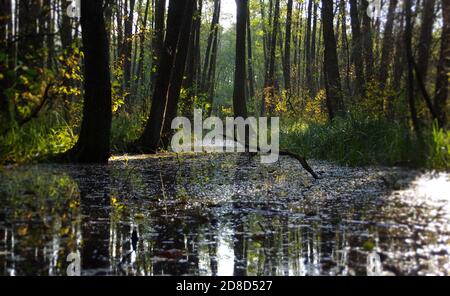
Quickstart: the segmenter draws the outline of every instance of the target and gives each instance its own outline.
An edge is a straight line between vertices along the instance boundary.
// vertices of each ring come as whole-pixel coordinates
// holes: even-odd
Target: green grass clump
[[[146,120],[145,116],[132,116],[125,112],[113,116],[111,134],[111,148],[114,153],[122,153],[127,151],[127,146],[131,143],[139,138],[142,133],[145,126]]]
[[[435,128],[424,133],[425,145],[421,145],[412,132],[400,123],[379,119],[358,119],[349,117],[345,119],[338,118],[331,123],[302,123],[288,124],[289,128],[283,130],[281,146],[287,149],[291,149],[308,157],[333,161],[346,165],[354,166],[359,165],[399,165],[445,169],[449,169],[450,132]]]
[[[15,124],[10,128],[4,134],[0,135],[0,164],[17,163],[25,163],[30,161],[43,159],[48,156],[64,152],[75,144],[77,137],[73,130],[57,112],[49,112],[21,126]]]

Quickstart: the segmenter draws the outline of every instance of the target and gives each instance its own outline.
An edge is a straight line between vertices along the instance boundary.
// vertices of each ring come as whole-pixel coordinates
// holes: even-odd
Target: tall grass
[[[23,163],[42,160],[49,156],[64,152],[71,148],[76,143],[78,136],[76,131],[76,127],[68,124],[61,115],[56,112],[48,112],[30,121],[21,127],[16,124],[11,127],[6,133],[0,136],[0,164]],[[113,115],[111,135],[111,147],[113,153],[122,153],[126,151],[127,144],[137,139],[141,133],[145,122],[144,118],[128,115],[126,112]]]
[[[77,141],[77,136],[74,132],[71,126],[67,124],[63,117],[56,112],[48,112],[22,126],[14,125],[4,134],[0,136],[0,163],[23,163],[35,160],[39,160],[51,155],[63,152],[70,148]]]
[[[295,123],[286,123],[286,127],[282,132],[282,147],[290,149],[309,157],[333,161],[346,165],[399,165],[448,169],[450,164],[450,132],[435,128],[424,133],[425,145],[421,145],[412,132],[402,124],[381,119],[358,119],[350,117],[346,119],[338,119],[330,123],[311,123],[307,122]]]

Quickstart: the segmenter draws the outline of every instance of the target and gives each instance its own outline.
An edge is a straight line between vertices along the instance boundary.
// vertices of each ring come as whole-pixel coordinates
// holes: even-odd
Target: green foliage
[[[145,124],[147,118],[143,115],[133,116],[126,112],[120,112],[113,116],[112,124],[111,137],[111,145],[113,152],[126,152],[127,148],[127,145],[135,140],[137,140],[143,131]]]
[[[431,134],[429,137],[430,139],[428,142],[428,150],[429,152],[427,160],[427,165],[433,168],[448,169],[450,165],[450,131],[448,131],[438,127],[437,123],[435,122],[432,129]]]
[[[47,156],[63,152],[70,148],[76,141],[77,137],[74,133],[72,127],[56,112],[50,112],[35,119],[20,127],[15,124],[4,135],[0,135],[0,163],[23,163],[42,159]]]
[[[281,146],[287,149],[294,150],[309,157],[334,161],[346,165],[391,165],[428,166],[434,168],[449,168],[449,153],[450,133],[436,128],[430,133],[426,133],[426,147],[422,148],[409,129],[398,123],[380,119],[373,119],[367,118],[363,119],[350,117],[346,119],[338,118],[331,123],[299,122],[289,121],[285,123],[286,128],[282,131]]]

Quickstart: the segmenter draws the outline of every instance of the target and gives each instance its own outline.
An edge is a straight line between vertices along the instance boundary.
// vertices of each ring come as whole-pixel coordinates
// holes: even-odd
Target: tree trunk
[[[280,1],[276,0],[274,9],[272,27],[270,36],[269,53],[268,72],[265,81],[263,95],[263,100],[261,108],[261,115],[263,115],[265,111],[265,106],[268,102],[269,112],[273,112],[273,106],[275,99],[275,87],[276,89],[275,80],[275,70],[276,48],[277,34],[279,25],[279,21]]]
[[[313,1],[315,0],[309,0],[308,5],[307,19],[306,30],[306,36],[304,49],[305,55],[305,76],[309,93],[310,96],[312,96],[312,87],[313,81],[311,68],[311,33],[312,13],[312,9]]]
[[[183,17],[183,21],[177,46],[177,50],[175,58],[174,67],[171,74],[170,84],[169,86],[165,113],[163,121],[163,127],[161,137],[162,147],[167,149],[170,143],[170,138],[172,135],[171,123],[176,116],[178,111],[178,105],[179,97],[185,71],[187,58],[188,48],[192,25],[193,12],[194,8],[195,0],[186,0],[186,5]]]
[[[429,61],[430,55],[430,50],[432,43],[432,32],[434,23],[435,15],[434,11],[435,5],[435,0],[423,0],[423,7],[421,23],[421,27],[419,39],[418,48],[417,68],[424,82],[426,82]]]
[[[7,74],[8,69],[9,71],[9,60],[13,57],[5,55],[3,59],[0,59],[0,74],[2,75],[2,79],[0,79],[0,132],[2,132],[8,128],[12,118],[10,101],[5,92],[9,85],[9,80]],[[12,27],[11,19],[12,17],[12,11],[11,0],[0,0],[0,53],[5,54],[9,53],[9,37],[11,33]]]
[[[368,0],[362,0],[361,11],[362,9],[362,37],[364,53],[364,57],[365,71],[367,81],[370,81],[373,77],[374,68],[373,51],[373,46],[372,29],[371,20],[367,13],[368,5]]]
[[[384,32],[382,51],[378,81],[379,81],[381,89],[384,89],[388,76],[388,69],[391,62],[391,55],[394,44],[394,40],[392,34],[396,7],[397,7],[398,0],[390,0],[389,5],[387,19]]]
[[[246,70],[246,54],[245,49],[246,39],[246,30],[247,12],[248,0],[236,0],[237,10],[236,35],[236,54],[235,65],[234,82],[233,101],[233,105],[234,113],[235,117],[240,117],[247,118],[247,112],[245,92]],[[275,50],[275,46],[273,46],[273,50]]]
[[[103,0],[81,0],[81,18],[82,36],[84,55],[84,97],[83,117],[79,139],[75,147],[68,151],[66,155],[68,160],[72,162],[87,163],[107,163],[110,155],[110,137],[112,113],[111,106],[111,91],[109,61],[109,48],[103,13]]]
[[[147,23],[150,0],[147,0],[146,6],[145,8],[145,12],[142,23],[141,24],[139,40],[139,46],[140,50],[139,55],[137,68],[135,73],[136,77],[135,81],[134,92],[136,95],[139,91],[141,81],[144,80],[144,66],[143,68],[144,60],[144,54],[146,51],[144,48],[145,43],[145,39],[147,31],[146,26],[147,28]]]
[[[157,72],[153,94],[150,114],[143,133],[139,141],[141,152],[150,153],[154,153],[158,148],[167,98],[167,96],[172,70],[174,65],[175,55],[177,49],[177,45],[180,33],[181,22],[178,20],[183,19],[183,14],[185,10],[185,1],[170,0],[167,23],[167,28],[164,43],[159,59],[160,63]]]
[[[438,122],[440,127],[445,128],[447,125],[448,117],[447,119],[448,109],[447,103],[448,95],[448,90],[450,66],[450,0],[442,0],[443,30],[442,28],[441,45],[439,63],[438,62],[437,73],[436,89],[435,98],[435,108],[438,114]]]
[[[349,44],[347,33],[347,28],[346,9],[346,5],[345,0],[340,0],[339,4],[340,6],[340,13],[342,21],[341,27],[342,33],[342,44],[345,57],[345,68],[346,70],[345,81],[347,93],[349,95],[351,95],[351,84],[350,82],[351,68]]]
[[[131,102],[128,101],[130,97],[129,94],[130,90],[131,78],[131,67],[133,35],[132,31],[133,25],[134,12],[135,0],[129,0],[129,4],[128,10],[125,11],[126,15],[124,25],[124,35],[123,56],[124,60],[123,65],[123,80],[124,90],[127,95],[125,97],[125,101],[128,107],[131,107]],[[125,0],[126,3],[128,3],[128,0]]]
[[[253,66],[252,43],[251,32],[250,15],[250,11],[248,7],[247,16],[247,49],[248,71],[248,79],[249,95],[249,99],[253,98],[255,94],[255,83]]]
[[[401,86],[402,77],[404,73],[405,65],[404,40],[404,18],[405,17],[401,16],[399,22],[400,22],[397,34],[396,33],[395,52],[393,70],[393,75],[392,80],[390,84],[390,88],[396,91],[396,94],[390,95],[388,98],[386,114],[389,120],[393,120],[395,116],[394,111],[394,102],[398,97],[398,93],[400,92]]]
[[[199,0],[198,7],[195,7],[194,18],[192,26],[189,45],[187,62],[186,63],[185,78],[183,82],[183,88],[186,89],[186,97],[184,103],[182,104],[182,108],[181,112],[183,116],[192,119],[193,111],[193,105],[195,97],[197,93],[198,86],[200,80],[199,76],[200,45],[201,15],[202,11],[202,0]]]
[[[407,81],[407,95],[413,127],[419,139],[421,138],[420,127],[419,119],[418,119],[414,95],[414,67],[413,63],[412,40],[412,32],[413,28],[412,19],[412,0],[405,0],[404,6],[405,12],[405,34],[404,39],[407,58],[407,66],[408,70]]]
[[[284,67],[283,71],[284,77],[284,83],[285,89],[289,95],[291,91],[291,36],[292,18],[293,0],[288,0],[287,6],[287,10],[285,34],[284,59]]]
[[[345,115],[342,91],[341,88],[337,56],[336,43],[333,27],[333,0],[322,0],[322,12],[323,32],[323,36],[325,48],[324,59],[324,68],[325,82],[327,101],[327,106],[330,120],[333,120],[337,116],[343,116]]]
[[[39,62],[39,58],[37,56],[37,52],[42,49],[41,39],[39,35],[38,28],[38,21],[40,10],[40,2],[37,0],[18,0],[19,14],[18,23],[19,21],[18,44],[17,46],[18,50],[18,60],[24,63],[28,66],[35,66]]]
[[[166,0],[155,0],[154,14],[155,16],[154,22],[155,22],[152,41],[152,56],[153,62],[151,80],[151,84],[153,91],[156,86],[157,73],[159,72],[160,62],[159,58],[161,57],[162,52],[164,44],[164,30],[165,26],[164,24],[165,18]]]
[[[317,71],[316,64],[316,52],[317,20],[317,12],[318,6],[316,2],[314,4],[313,13],[313,17],[312,30],[311,39],[310,60],[311,65],[310,67],[311,71],[309,75],[311,76],[311,83],[310,88],[311,86],[310,94],[313,99],[316,95],[317,90],[316,81],[316,75]]]
[[[362,53],[363,53],[362,46],[362,38],[361,34],[359,16],[359,12],[357,4],[357,0],[350,0],[350,14],[351,18],[352,40],[352,61],[354,65],[356,77],[355,84],[355,92],[358,96],[363,97],[365,92],[365,88],[364,67]]]
[[[202,92],[206,93],[209,91],[209,87],[207,79],[209,74],[212,67],[211,56],[211,52],[213,45],[214,40],[217,33],[220,14],[221,5],[220,0],[214,0],[214,6],[213,17],[211,22],[210,29],[207,42],[207,46],[205,56],[203,68],[202,72],[201,87],[200,87]]]

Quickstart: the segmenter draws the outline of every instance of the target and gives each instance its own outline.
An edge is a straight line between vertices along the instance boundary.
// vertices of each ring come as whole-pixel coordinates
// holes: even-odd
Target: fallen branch
[[[320,178],[317,173],[314,172],[314,171],[308,163],[305,157],[302,156],[287,150],[279,150],[279,155],[289,156],[294,158],[299,161],[303,168],[309,173],[310,173],[313,178],[318,179]],[[226,140],[230,140],[238,143],[244,146],[246,150],[246,151],[250,151],[250,148],[256,148],[257,152],[261,152],[259,145],[255,147],[251,147],[246,143],[245,145],[240,142],[237,138],[236,136],[233,140],[233,138],[229,138],[227,135],[221,134],[222,137]]]
[[[32,119],[36,117],[43,107],[48,99],[48,96],[50,89],[53,85],[53,84],[51,81],[46,87],[43,97],[40,104],[33,110],[31,114],[24,118],[18,118],[17,123],[18,121],[19,126],[23,126],[26,123]]]

